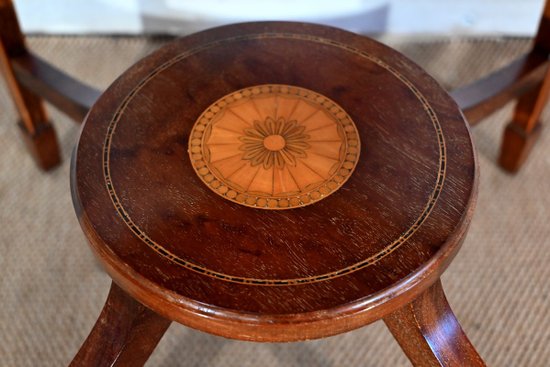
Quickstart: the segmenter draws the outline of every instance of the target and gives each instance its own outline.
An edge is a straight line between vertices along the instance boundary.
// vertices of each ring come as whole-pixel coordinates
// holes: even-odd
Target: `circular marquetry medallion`
[[[251,207],[266,209],[285,209],[309,205],[326,197],[337,190],[351,175],[356,165],[360,150],[359,138],[355,125],[348,114],[333,101],[313,91],[293,86],[281,85],[260,85],[239,90],[225,96],[208,107],[196,121],[189,139],[189,152],[191,161],[199,177],[211,190],[229,200]]]

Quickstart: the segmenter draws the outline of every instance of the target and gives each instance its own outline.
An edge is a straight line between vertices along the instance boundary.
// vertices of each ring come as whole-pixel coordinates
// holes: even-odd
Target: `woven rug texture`
[[[52,172],[44,173],[38,170],[26,152],[15,124],[17,116],[4,82],[0,84],[0,366],[63,366],[69,363],[97,319],[110,286],[110,280],[91,255],[73,210],[69,189],[69,161],[71,150],[78,136],[79,126],[48,105],[62,148],[63,164]],[[467,334],[490,366],[550,366],[550,131],[546,128],[524,167],[516,176],[505,173],[496,164],[504,124],[508,122],[513,107],[512,102],[473,129],[480,165],[480,187],[478,204],[467,240],[442,280],[449,301]],[[381,321],[355,331],[321,340],[286,344],[262,344],[229,340],[199,332],[178,324],[172,325],[149,360],[148,366],[368,366],[410,366],[409,362]],[[463,85],[505,64],[528,50],[530,43],[525,39],[424,39],[399,37],[381,39],[405,54],[423,67],[447,89]],[[28,38],[30,48],[42,57],[89,84],[104,89],[130,65],[166,42],[167,38],[127,37],[35,37]],[[550,115],[547,111],[542,120],[548,124]]]

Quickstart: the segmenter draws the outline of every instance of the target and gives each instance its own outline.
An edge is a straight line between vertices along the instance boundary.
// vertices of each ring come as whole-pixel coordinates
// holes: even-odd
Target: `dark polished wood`
[[[505,128],[500,151],[499,163],[501,167],[510,172],[516,172],[527,158],[541,133],[542,127],[540,123],[540,116],[548,101],[548,94],[550,91],[550,73],[547,73],[546,79],[539,87],[525,94],[518,99],[512,120]]]
[[[472,216],[477,190],[477,164],[468,126],[452,98],[424,71],[397,52],[368,38],[333,28],[303,23],[263,22],[220,27],[176,40],[131,67],[107,89],[87,115],[72,162],[71,183],[74,203],[79,220],[93,250],[115,282],[133,298],[164,317],[210,333],[236,339],[259,341],[291,341],[318,338],[345,332],[385,317],[400,318],[398,310],[415,300],[430,313],[428,304],[422,301],[461,246]]]
[[[466,118],[471,125],[475,125],[510,101],[539,88],[542,83],[545,73],[548,68],[548,57],[538,51],[533,51],[515,60],[508,65],[481,79],[463,87],[454,90],[450,92],[451,96],[455,99],[464,113]]]
[[[25,143],[38,166],[45,170],[55,167],[60,161],[59,149],[55,132],[47,117],[41,98],[33,90],[26,87],[17,79],[10,59],[27,54],[23,35],[19,27],[13,5],[11,0],[0,0],[0,70],[3,75],[20,117],[20,125]]]
[[[450,307],[446,299],[441,283],[438,281],[412,302],[384,318],[386,324],[406,354],[414,365],[430,367],[435,366],[485,366],[485,364],[465,334]]]
[[[542,109],[547,105],[549,85],[548,80],[548,59],[550,55],[550,1],[546,0],[532,50],[503,68],[480,80],[451,92],[467,118],[473,126],[511,100],[518,99],[512,120],[505,128],[500,152],[499,163],[502,168],[510,172],[516,172],[527,158],[539,135],[541,129],[539,119]]]
[[[28,134],[33,135],[34,125],[48,125],[40,98],[44,98],[79,123],[101,92],[78,81],[46,62],[28,52],[25,47],[11,0],[0,0],[0,38],[7,55],[2,56],[3,71]],[[508,102],[525,95],[516,113],[529,113],[533,98],[537,99],[540,92],[529,93],[534,90],[540,91],[542,80],[548,64],[548,53],[550,49],[548,30],[550,22],[549,2],[547,1],[532,51],[482,79],[451,92],[471,124],[475,125]],[[519,168],[534,144],[539,128],[532,134],[523,127],[521,120],[514,119],[505,132],[501,149],[500,163],[503,168],[513,172]],[[31,151],[40,166],[46,170],[59,162],[59,154],[50,156],[52,149],[44,150],[37,144]],[[54,131],[50,125],[38,129],[45,131]],[[56,135],[49,134],[38,139],[43,141]],[[49,147],[56,145],[56,141],[50,141]],[[521,130],[521,135],[516,133]]]
[[[71,367],[84,366],[140,366],[145,363],[171,323],[171,321],[163,318],[137,302],[131,297],[124,293],[116,284],[112,284],[106,303],[92,331],[71,363]]]
[[[26,147],[31,156],[41,169],[48,170],[57,166],[60,163],[59,148],[55,131],[53,127],[50,123],[36,125],[33,132],[29,132],[25,125],[20,121],[18,124],[21,136]]]
[[[12,59],[14,73],[20,84],[31,90],[35,91],[46,100],[73,119],[76,123],[81,123],[88,111],[102,93],[100,91],[80,82],[64,73],[57,68],[46,62],[39,57],[31,53],[26,54]]]
[[[20,28],[15,9],[11,0],[0,0],[0,16],[2,33],[0,31],[0,38],[2,45],[10,57],[26,54],[26,50],[24,36]]]
[[[534,44],[534,49],[546,55],[550,54],[550,2],[547,0],[544,3],[543,12],[540,20],[538,29],[535,37]]]
[[[520,168],[532,149],[541,131],[540,116],[543,110],[547,104],[550,91],[550,71],[546,70],[543,81],[533,89],[519,98],[515,108],[512,120],[506,127],[504,132],[499,161],[501,167],[510,172],[515,172]],[[542,54],[547,58],[550,56],[550,37],[548,34],[550,31],[550,1],[546,1],[545,6],[537,35],[535,39],[534,50]]]
[[[99,91],[76,80],[28,51],[25,44],[24,36],[21,31],[13,4],[11,0],[0,0],[0,69],[19,113],[23,137],[30,153],[40,168],[48,170],[58,165],[61,160],[55,131],[47,116],[43,103],[43,98],[67,114],[71,118],[80,123],[91,106],[100,94]]]

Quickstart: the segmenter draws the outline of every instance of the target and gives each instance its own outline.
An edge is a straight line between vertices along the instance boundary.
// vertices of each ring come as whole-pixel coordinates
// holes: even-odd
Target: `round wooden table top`
[[[475,154],[467,125],[454,101],[431,77],[398,52],[367,38],[330,27],[298,23],[264,22],[225,26],[178,39],[135,64],[111,85],[88,114],[73,158],[72,177],[73,200],[82,226],[94,251],[115,281],[136,299],[162,315],[198,329],[233,338],[270,341],[297,340],[333,335],[372,322],[405,304],[437,280],[458,249],[470,221],[475,200],[477,176]]]

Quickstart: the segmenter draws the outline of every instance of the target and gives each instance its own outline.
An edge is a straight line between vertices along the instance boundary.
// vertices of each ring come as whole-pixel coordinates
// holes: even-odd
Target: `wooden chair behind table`
[[[81,122],[89,109],[101,92],[80,82],[43,60],[26,47],[25,40],[20,28],[12,0],[0,0],[0,64],[3,75],[20,116],[19,125],[25,142],[30,153],[40,168],[47,170],[56,166],[61,159],[54,129],[45,112],[43,101],[47,101],[65,113],[77,123]],[[540,115],[547,102],[548,93],[550,89],[550,79],[548,71],[548,58],[550,51],[550,0],[545,5],[537,33],[531,50],[508,65],[473,83],[450,92],[461,108],[470,124],[474,126],[513,99],[518,100],[511,122],[506,127],[503,135],[499,163],[507,171],[514,172],[519,169],[529,154],[541,130]]]

